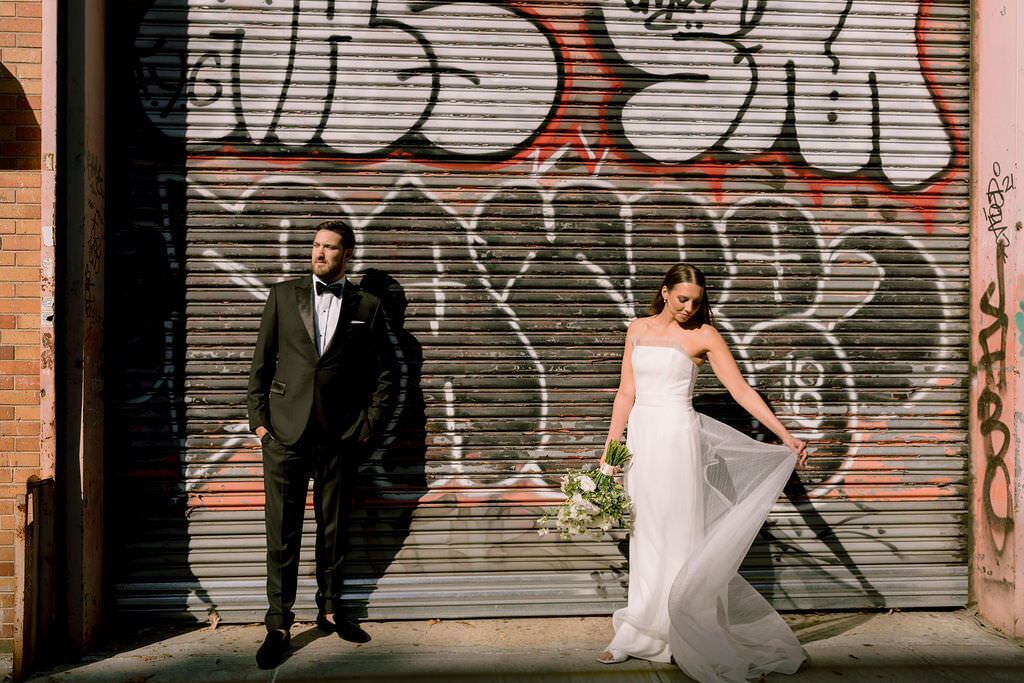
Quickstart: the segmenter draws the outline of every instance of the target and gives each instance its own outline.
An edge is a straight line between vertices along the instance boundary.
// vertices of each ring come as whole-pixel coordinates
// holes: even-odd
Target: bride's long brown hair
[[[663,287],[670,290],[679,283],[692,283],[702,288],[701,304],[692,319],[699,324],[713,324],[713,316],[710,308],[704,274],[700,269],[687,263],[679,263],[669,268],[657,290],[649,307],[649,315],[655,315],[660,314],[666,304],[661,293]]]

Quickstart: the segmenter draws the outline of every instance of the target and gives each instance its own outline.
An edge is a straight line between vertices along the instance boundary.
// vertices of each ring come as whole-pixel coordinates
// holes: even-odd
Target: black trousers
[[[337,442],[327,446],[318,439],[314,429],[310,429],[296,444],[287,447],[268,435],[262,440],[265,498],[265,517],[267,544],[267,592],[269,607],[265,617],[266,630],[288,629],[294,620],[293,607],[296,597],[303,523],[310,476],[313,480],[313,501],[316,525],[315,561],[317,586],[316,601],[320,613],[341,616],[342,562],[348,547],[348,524],[358,460],[357,446],[343,458],[345,447]]]

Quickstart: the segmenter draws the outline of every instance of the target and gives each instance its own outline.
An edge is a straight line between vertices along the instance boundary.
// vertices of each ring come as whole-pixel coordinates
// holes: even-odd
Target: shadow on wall
[[[125,628],[143,635],[155,624],[170,621],[199,625],[218,608],[199,582],[217,575],[215,562],[197,563],[196,535],[215,533],[215,524],[188,506],[187,444],[203,435],[186,433],[186,332],[185,261],[187,198],[185,191],[186,147],[182,138],[165,135],[152,126],[142,109],[137,88],[159,89],[161,84],[139,83],[145,74],[137,70],[138,49],[135,45],[138,26],[153,0],[132,0],[120,4],[108,21],[107,138],[119,142],[108,149],[107,186],[118,188],[119,201],[108,202],[106,235],[105,368],[106,431],[105,464],[105,527],[106,630]],[[184,27],[187,7],[183,3],[165,11],[168,27]],[[170,29],[167,39],[178,45],[184,38]],[[233,518],[230,523],[241,525],[246,521]]]
[[[807,609],[808,596],[787,594],[785,585],[815,586],[810,589],[817,593],[829,585],[845,588],[856,585],[872,607],[885,607],[885,599],[864,575],[832,528],[830,522],[814,505],[799,471],[794,471],[782,493],[796,509],[800,519],[788,519],[784,516],[775,520],[767,520],[761,528],[740,568],[741,575],[779,609]],[[774,434],[752,417],[727,394],[712,393],[694,397],[694,406],[700,412],[767,443],[779,443]],[[808,528],[814,532],[812,540],[793,535],[792,529]],[[872,511],[858,502],[849,501],[858,507],[858,514],[870,515]],[[767,397],[759,391],[762,400],[771,405]],[[821,604],[822,598],[819,594],[814,602]],[[845,522],[852,516],[844,513]],[[836,567],[836,571],[830,572],[828,567]]]
[[[186,45],[187,5],[181,2],[161,9],[160,35],[140,34],[140,22],[154,3],[150,0],[129,0],[110,20],[109,131],[120,142],[109,152],[108,177],[125,198],[108,209],[107,310],[107,561],[111,615],[145,624],[164,621],[251,620],[265,608],[263,514],[258,503],[243,502],[238,509],[202,505],[203,486],[217,475],[228,489],[235,483],[260,500],[259,466],[245,422],[244,392],[255,327],[221,338],[219,329],[203,328],[203,307],[211,305],[213,292],[230,292],[224,302],[236,316],[259,316],[252,289],[261,289],[283,275],[279,260],[264,257],[257,270],[258,287],[227,285],[214,273],[199,271],[206,284],[187,284],[189,231],[207,226],[188,223],[196,214],[189,197],[187,139],[161,131],[180,131],[184,123],[177,69],[145,66],[146,57],[161,52],[172,66]],[[395,279],[380,271],[366,271],[361,285],[384,301],[400,365],[403,396],[388,431],[387,440],[363,470],[352,520],[352,550],[346,560],[346,598],[353,610],[362,612],[405,541],[417,502],[425,490],[425,415],[419,377],[423,350],[404,326],[406,295]],[[159,127],[147,118],[142,102],[166,101]],[[315,614],[311,596],[301,588],[296,607],[301,619]],[[311,561],[300,570],[300,582],[312,578]],[[211,407],[189,400],[211,397]],[[207,365],[229,361],[212,371]]]
[[[20,82],[5,65],[0,64],[0,171],[29,170],[36,170],[40,169],[41,133],[35,114]]]
[[[408,302],[404,290],[395,278],[379,269],[365,270],[359,286],[380,299],[387,317],[394,354],[397,377],[397,397],[382,445],[362,470],[357,488],[352,519],[352,549],[345,562],[346,584],[346,602],[354,617],[365,617],[380,580],[396,560],[408,536],[418,501],[427,491],[425,468],[426,438],[426,417],[424,399],[420,382],[423,353],[420,343],[405,327],[405,315]]]

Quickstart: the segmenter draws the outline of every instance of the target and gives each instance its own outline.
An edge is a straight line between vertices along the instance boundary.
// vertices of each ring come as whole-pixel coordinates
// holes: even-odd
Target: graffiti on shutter
[[[162,260],[132,282],[163,275],[181,289],[135,350],[118,361],[126,379],[122,424],[152,405],[168,419],[144,438],[164,444],[166,480],[131,462],[132,435],[123,437],[126,480],[177,490],[194,537],[215,546],[226,532],[252,537],[252,576],[259,572],[259,527],[246,516],[263,506],[259,450],[246,424],[243,389],[258,317],[269,284],[306,272],[311,228],[326,217],[346,217],[358,235],[352,278],[383,287],[388,302],[403,391],[383,444],[365,472],[369,508],[404,507],[414,519],[398,541],[388,575],[504,572],[496,583],[562,569],[575,576],[621,570],[625,560],[613,541],[564,544],[534,537],[529,524],[538,506],[552,504],[564,469],[594,458],[608,424],[625,326],[644,311],[665,267],[684,259],[708,272],[716,318],[748,379],[813,447],[812,465],[780,502],[746,568],[781,605],[961,604],[967,595],[964,547],[967,354],[967,123],[969,6],[965,0],[775,0],[625,0],[581,3],[256,0],[158,0],[142,9],[130,32],[131,80],[118,86],[137,159],[131,185],[160,206],[133,208],[119,248]],[[707,409],[757,431],[723,400],[706,372]],[[576,599],[600,611],[623,594],[616,578],[611,594],[580,587]],[[166,366],[156,371],[139,360],[145,352]],[[179,150],[177,165],[161,159],[161,149]],[[239,573],[222,568],[206,576],[227,580]],[[203,585],[202,561],[192,558],[193,576]],[[524,610],[544,613],[543,597]]]

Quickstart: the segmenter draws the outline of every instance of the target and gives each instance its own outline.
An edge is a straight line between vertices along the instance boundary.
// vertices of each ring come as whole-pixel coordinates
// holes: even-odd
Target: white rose
[[[599,508],[583,498],[580,493],[578,493],[573,495],[572,500],[574,507],[579,510],[591,514],[595,514],[601,511]]]
[[[597,487],[596,483],[587,475],[584,475],[579,478],[580,486],[583,491],[590,492],[595,491]]]

